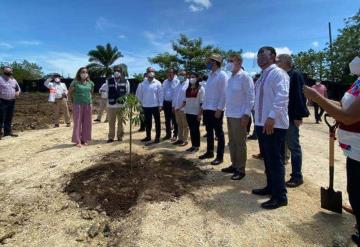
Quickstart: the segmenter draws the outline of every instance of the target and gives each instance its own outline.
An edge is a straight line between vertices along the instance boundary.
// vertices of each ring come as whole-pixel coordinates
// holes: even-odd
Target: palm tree
[[[112,47],[109,43],[104,46],[100,45],[96,46],[96,49],[92,50],[90,50],[88,54],[90,63],[87,67],[92,75],[99,76],[103,76],[110,77],[112,73],[112,69],[111,68],[114,62],[118,59],[124,56],[122,54],[117,47]]]

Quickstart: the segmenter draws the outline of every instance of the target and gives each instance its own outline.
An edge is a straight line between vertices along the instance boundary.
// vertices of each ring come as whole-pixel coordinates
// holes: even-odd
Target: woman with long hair
[[[94,87],[94,83],[90,79],[87,68],[82,66],[76,73],[76,78],[72,82],[69,89],[69,94],[72,99],[73,103],[73,124],[74,122],[73,130],[72,141],[77,147],[81,147],[83,145],[87,145],[91,139],[92,125],[92,95]]]
[[[189,81],[189,85],[186,91],[186,95],[184,103],[184,111],[186,115],[187,122],[190,130],[190,134],[192,146],[185,151],[191,152],[195,152],[199,150],[200,144],[200,124],[202,113],[201,107],[203,102],[205,92],[204,88],[200,85],[201,79],[200,75],[196,73],[191,73]]]

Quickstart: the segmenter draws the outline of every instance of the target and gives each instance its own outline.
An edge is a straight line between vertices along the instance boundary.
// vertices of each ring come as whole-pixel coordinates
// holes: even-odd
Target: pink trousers
[[[75,143],[88,142],[91,140],[92,124],[92,105],[88,104],[74,104],[73,107],[73,129],[72,142]]]

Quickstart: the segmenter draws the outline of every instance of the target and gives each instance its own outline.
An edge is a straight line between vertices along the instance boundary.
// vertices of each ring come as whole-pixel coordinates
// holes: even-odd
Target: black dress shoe
[[[230,166],[225,168],[221,169],[221,172],[228,173],[235,173],[236,171],[236,170],[231,164]]]
[[[140,132],[144,132],[145,130],[145,128],[141,128],[137,131]]]
[[[101,122],[101,120],[99,119],[95,119],[94,122]]]
[[[283,200],[273,199],[273,198],[261,204],[261,207],[265,209],[276,209],[283,206],[287,206],[288,202],[287,200]]]
[[[232,175],[231,180],[240,180],[244,178],[245,176],[245,174],[240,172],[235,172],[233,176]]]
[[[109,139],[108,138],[107,143],[111,143],[115,140],[112,139]]]
[[[175,145],[179,145],[183,144],[183,141],[179,140],[176,141],[171,144]]]
[[[151,138],[149,137],[147,137],[143,139],[142,138],[141,142],[147,142],[151,141]]]
[[[199,157],[200,160],[212,158],[214,157],[214,154],[212,153],[208,153],[208,152],[200,156]]]
[[[171,138],[171,136],[170,135],[167,135],[161,139],[165,141],[166,140],[172,139]]]
[[[264,196],[269,195],[271,195],[271,193],[270,189],[265,187],[266,188],[258,189],[254,189],[252,190],[252,194]]]
[[[195,149],[195,147],[191,147],[187,149],[186,148],[186,152],[193,152]]]
[[[213,166],[220,165],[222,162],[223,164],[223,159],[216,158],[216,159],[211,162],[211,165],[215,165]]]
[[[303,179],[293,178],[290,179],[290,180],[286,182],[286,186],[290,188],[294,188],[299,186],[303,184],[304,183]]]
[[[257,140],[258,139],[257,136],[253,135],[252,135],[247,138],[250,140]]]
[[[18,135],[13,133],[6,133],[5,135],[4,133],[4,138],[5,136],[18,137]]]

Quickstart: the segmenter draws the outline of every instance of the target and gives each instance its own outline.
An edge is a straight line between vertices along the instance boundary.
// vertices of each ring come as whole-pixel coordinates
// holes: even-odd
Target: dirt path
[[[125,217],[114,218],[101,211],[89,210],[79,205],[76,200],[63,191],[69,183],[73,174],[93,166],[108,154],[118,150],[128,151],[127,134],[123,143],[106,144],[107,124],[93,124],[93,142],[89,146],[79,149],[70,144],[71,129],[65,127],[22,132],[19,138],[4,138],[0,143],[0,240],[7,246],[333,246],[334,241],[343,246],[348,246],[354,220],[349,214],[337,215],[320,209],[320,186],[327,186],[328,180],[327,160],[328,152],[328,134],[325,125],[314,125],[308,121],[304,125],[301,132],[304,157],[304,169],[305,183],[301,188],[289,190],[289,206],[273,211],[264,211],[258,205],[266,199],[252,195],[250,189],[264,185],[263,162],[252,159],[250,155],[258,152],[257,141],[248,141],[248,153],[247,176],[240,182],[233,182],[219,171],[229,163],[228,150],[224,164],[218,167],[213,167],[196,159],[197,155],[190,155],[183,152],[184,148],[174,148],[168,141],[152,147],[143,147],[137,140],[134,148],[137,155],[163,152],[193,160],[206,174],[199,187],[176,199],[149,202],[140,194],[137,203]],[[336,171],[335,188],[343,191],[343,197],[347,200],[346,189],[345,160],[340,149],[336,148]],[[110,227],[110,235],[102,233],[104,226]],[[144,136],[137,132],[134,138],[138,140]],[[90,229],[96,236],[92,238],[88,236]],[[203,138],[201,152],[205,147],[205,142]]]

